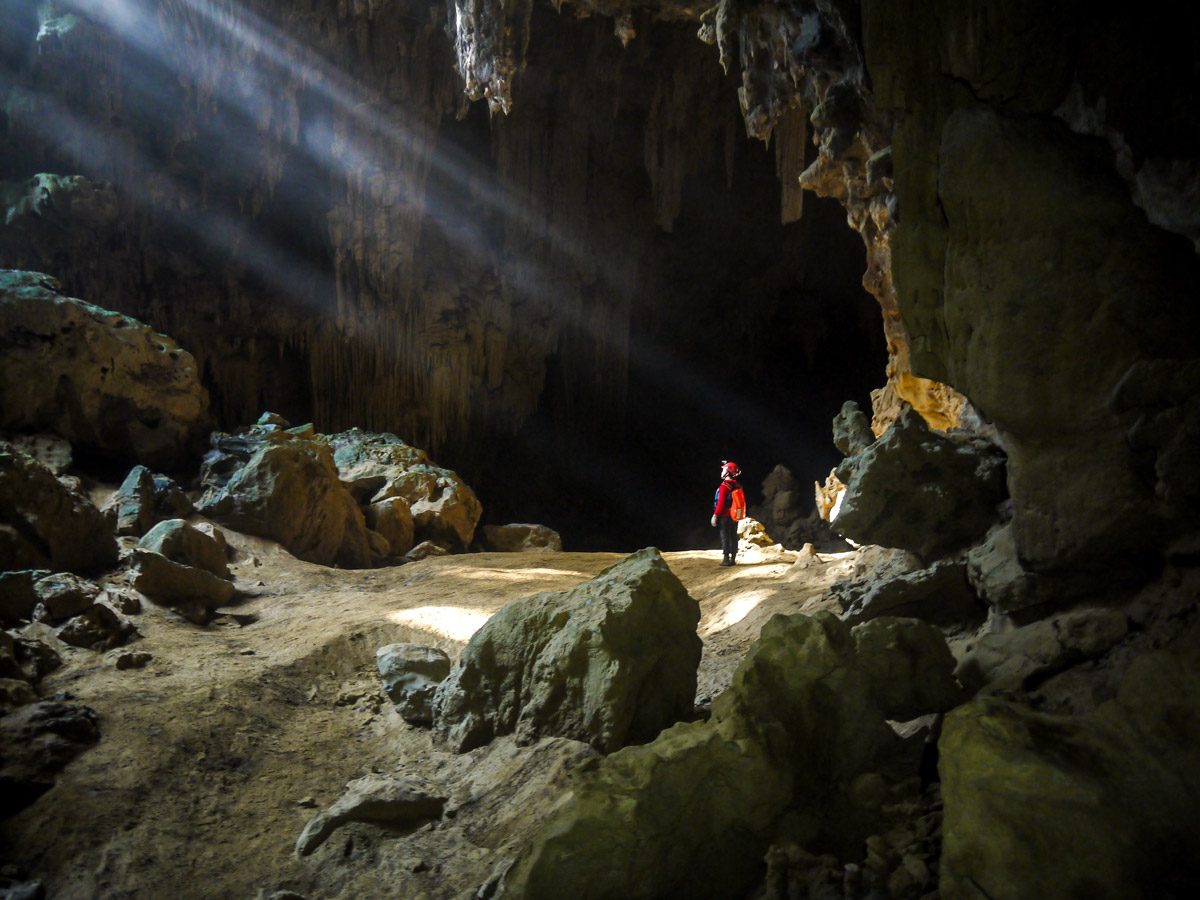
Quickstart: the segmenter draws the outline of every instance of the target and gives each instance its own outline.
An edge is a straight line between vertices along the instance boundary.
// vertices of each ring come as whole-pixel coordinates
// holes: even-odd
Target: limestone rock
[[[978,594],[992,606],[1004,613],[1014,612],[1044,602],[1044,598],[1038,588],[1039,577],[1027,569],[1019,558],[1013,523],[1009,522],[992,528],[983,542],[968,552],[968,578]]]
[[[57,637],[65,643],[74,646],[104,652],[123,643],[136,633],[136,629],[103,603],[96,603],[74,616],[56,631]]]
[[[738,723],[738,728],[761,734],[780,727],[785,739],[772,745],[794,773],[802,790],[821,796],[834,784],[847,784],[857,775],[874,769],[882,752],[891,749],[894,735],[885,720],[947,710],[962,699],[953,675],[953,661],[937,628],[913,619],[880,618],[852,629],[831,613],[822,612],[813,617],[777,615],[771,618],[735,673],[730,688],[713,702],[713,719]]]
[[[484,525],[484,549],[501,552],[520,552],[541,550],[546,551],[562,551],[562,540],[558,533],[544,525],[532,524],[510,524],[501,526]]]
[[[334,830],[347,822],[367,822],[385,825],[392,829],[411,830],[428,821],[440,818],[446,799],[431,795],[415,783],[406,779],[371,774],[350,783],[341,798],[309,822],[298,839],[295,849],[297,856],[308,855],[320,845]]]
[[[17,621],[30,618],[34,608],[39,601],[35,586],[39,580],[51,574],[48,570],[25,570],[0,572],[0,620]]]
[[[205,515],[233,529],[275,540],[300,559],[315,563],[362,569],[372,563],[365,519],[357,504],[341,483],[329,447],[320,439],[308,439],[283,431],[268,432],[261,444],[221,487],[209,487],[198,508]]]
[[[143,651],[134,651],[126,650],[115,654],[113,661],[115,668],[119,670],[128,670],[144,668],[147,664],[153,660],[153,656],[149,652]]]
[[[1083,716],[1064,716],[1036,712],[1022,705],[992,697],[969,703],[947,716],[939,745],[945,815],[940,893],[947,900],[964,900],[984,895],[1002,900],[1049,900],[1073,896],[1117,898],[1169,896],[1181,885],[1194,885],[1195,860],[1200,852],[1200,773],[1196,749],[1200,744],[1200,677],[1194,662],[1163,651],[1142,655],[1129,669],[1116,699]]]
[[[353,430],[329,436],[338,471],[353,493],[376,502],[391,497],[402,497],[408,504],[413,517],[417,542],[432,540],[452,548],[464,549],[469,546],[482,513],[482,507],[474,493],[453,471],[436,466],[423,451],[409,446],[393,434],[375,434]]]
[[[790,795],[791,781],[755,741],[730,737],[704,723],[679,723],[662,732],[651,744],[625,748],[584,769],[566,803],[536,837],[532,847],[506,875],[498,897],[504,900],[560,900],[566,884],[575,900],[599,900],[616,897],[643,900],[672,896],[711,900],[740,896],[759,873],[770,829]]]
[[[414,561],[419,561],[428,558],[435,557],[441,557],[450,555],[450,551],[432,541],[424,541],[411,549],[404,555],[407,560]]]
[[[117,547],[111,524],[81,491],[68,488],[47,469],[8,445],[0,443],[0,571],[40,568],[69,572],[84,572],[114,565],[117,561]]]
[[[385,691],[403,718],[411,724],[430,724],[433,719],[431,703],[437,685],[447,677],[451,668],[450,660],[446,653],[438,649],[407,643],[385,645],[376,651],[376,663],[382,679]]]
[[[231,579],[227,563],[227,545],[222,534],[219,538],[181,519],[171,519],[160,523],[142,537],[138,544],[138,548],[160,554],[173,562],[202,569],[222,579]]]
[[[93,605],[102,593],[100,587],[92,582],[66,573],[47,576],[39,580],[34,587],[38,598],[54,620],[61,621],[77,615]]]
[[[412,514],[407,502],[399,497],[390,497],[364,507],[365,517],[368,527],[384,537],[388,544],[388,555],[400,557],[412,549],[414,538],[414,524]]]
[[[854,456],[866,449],[876,440],[871,427],[870,421],[855,401],[846,401],[833,421],[833,441],[838,450],[845,456]]]
[[[1008,631],[984,635],[962,658],[955,675],[972,694],[987,685],[996,685],[1011,689],[1028,690],[1040,681],[1071,665],[1101,656],[1124,638],[1130,628],[1124,612],[1113,609],[1096,608],[1079,610],[1059,615]]]
[[[908,409],[876,443],[842,463],[837,475],[848,487],[833,525],[840,534],[855,541],[910,550],[930,560],[964,547],[983,537],[989,528],[998,521],[997,505],[1005,498],[1004,456],[996,447],[978,439],[931,432],[919,414]]]
[[[628,743],[649,740],[665,727],[692,714],[701,644],[696,632],[700,609],[654,547],[633,554],[568,592],[536,594],[506,606],[475,633],[449,677],[438,686],[434,701],[436,738],[462,752],[486,743],[501,734],[514,733],[524,743],[545,735],[570,736],[608,753]]]
[[[69,761],[100,739],[95,714],[89,707],[50,702],[38,702],[21,707],[0,720],[0,818],[8,817],[31,803],[52,786],[56,775]]]
[[[228,603],[234,597],[235,589],[233,583],[199,567],[177,563],[154,551],[138,548],[132,554],[134,588],[157,602],[173,607],[191,621],[201,625],[208,621],[209,612]]]
[[[192,503],[175,482],[167,477],[151,473],[149,469],[139,465],[132,469],[111,500],[108,508],[116,513],[116,532],[120,535],[142,536],[157,522],[165,518],[184,518],[192,512]]]
[[[132,319],[60,294],[55,280],[37,273],[2,270],[0,278],[0,427],[17,430],[53,432],[78,446],[168,469],[184,465],[208,430],[208,395],[200,383],[194,359],[167,337]]]
[[[968,583],[966,562],[961,561],[940,560],[931,567],[912,572],[836,584],[831,591],[842,604],[841,618],[853,625],[882,615],[911,617],[943,625],[956,625],[982,618],[984,609]]]
[[[934,627],[911,620],[881,619],[854,630],[828,612],[812,616],[773,616],[736,672],[730,689],[714,702],[711,721],[673,725],[648,744],[623,749],[582,769],[565,804],[557,810],[505,877],[500,896],[506,900],[547,900],[560,897],[565,883],[579,900],[621,897],[643,900],[674,896],[716,900],[745,894],[761,873],[761,860],[785,810],[795,810],[799,826],[828,845],[860,847],[877,817],[856,815],[843,794],[861,774],[877,771],[880,755],[898,741],[885,717],[949,708],[960,699],[945,641]]]

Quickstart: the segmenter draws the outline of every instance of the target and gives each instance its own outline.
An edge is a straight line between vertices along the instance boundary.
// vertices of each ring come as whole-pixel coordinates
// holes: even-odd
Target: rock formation
[[[735,674],[732,687],[715,702],[711,722],[673,725],[650,744],[623,749],[580,774],[568,799],[505,878],[501,898],[552,898],[568,883],[582,897],[654,898],[674,895],[713,899],[738,895],[755,879],[761,858],[785,811],[792,806],[801,818],[789,827],[828,846],[856,845],[877,822],[860,820],[848,799],[851,781],[884,766],[899,741],[884,721],[953,707],[961,698],[950,673],[953,661],[940,633],[930,626],[908,620],[880,619],[853,630],[829,614],[772,618]],[[905,776],[903,763],[893,777]]]
[[[130,318],[60,294],[58,282],[41,274],[0,270],[0,429],[49,431],[82,448],[159,467],[180,468],[203,440],[209,426],[208,395],[200,383],[195,361],[171,339]]]
[[[525,743],[550,735],[585,741],[604,753],[652,738],[668,725],[691,716],[701,644],[695,630],[699,619],[699,607],[653,547],[631,555],[568,593],[535,595],[502,608],[474,635],[454,669],[438,687],[433,700],[435,737],[462,752],[484,744],[499,735],[514,733]]]
[[[4,443],[0,443],[0,571],[50,567],[59,571],[85,572],[110,566],[117,561],[117,548],[112,525],[77,486],[59,480],[47,469],[23,453]]]

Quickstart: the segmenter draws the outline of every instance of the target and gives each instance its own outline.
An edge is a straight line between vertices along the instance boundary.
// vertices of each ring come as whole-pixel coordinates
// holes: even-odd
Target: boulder
[[[39,580],[51,574],[48,570],[26,570],[0,572],[0,619],[11,621],[28,620],[31,616],[34,608],[39,601],[35,586]]]
[[[116,514],[116,534],[121,535],[143,536],[155,523],[165,518],[184,518],[192,512],[192,503],[175,482],[166,476],[155,475],[147,468],[139,465],[132,469],[110,501],[108,508]]]
[[[95,714],[89,707],[52,702],[39,702],[23,706],[0,719],[0,818],[6,818],[26,807],[53,785],[55,776],[69,761],[100,739]]]
[[[429,821],[440,819],[446,799],[426,792],[422,787],[407,779],[370,774],[347,784],[347,791],[331,806],[320,813],[308,823],[298,840],[295,849],[297,857],[311,854],[335,829],[348,822],[365,822],[383,825],[393,830],[410,831]]]
[[[731,737],[705,723],[679,723],[665,730],[650,744],[625,748],[597,762],[583,766],[564,802],[534,839],[531,849],[507,872],[497,896],[503,900],[561,900],[566,884],[574,900],[654,900],[671,897],[717,900],[743,896],[761,873],[761,861],[774,825],[791,793],[791,779],[754,740]]]
[[[68,573],[60,573],[46,576],[38,581],[35,586],[36,596],[54,621],[62,621],[78,614],[92,606],[101,594],[101,588],[94,583]]]
[[[962,699],[951,673],[953,661],[941,635],[933,626],[911,620],[879,619],[852,630],[829,612],[814,616],[774,616],[737,670],[729,690],[714,702],[711,721],[673,725],[647,745],[628,747],[581,768],[571,792],[506,875],[499,896],[507,900],[549,900],[560,896],[566,883],[577,900],[620,897],[641,900],[675,896],[714,900],[745,895],[762,874],[762,858],[782,826],[833,849],[858,853],[878,816],[855,811],[849,793],[864,774],[880,771],[882,757],[899,742],[887,718],[948,709]],[[915,775],[915,765],[895,777]]]
[[[211,531],[220,534],[216,529],[202,530],[181,519],[171,519],[154,526],[138,543],[138,548],[157,553],[176,563],[202,569],[222,579],[231,579],[227,563],[227,545],[222,534],[218,540]]]
[[[138,548],[132,553],[133,573],[132,583],[135,589],[159,603],[173,607],[196,625],[207,623],[210,612],[230,602],[236,592],[233,583],[199,567],[177,563],[154,551]]]
[[[64,643],[74,646],[104,652],[122,644],[137,633],[132,624],[124,620],[102,602],[89,607],[69,620],[55,631],[57,636]]]
[[[199,512],[230,528],[277,541],[292,554],[308,562],[352,568],[365,568],[373,562],[365,519],[356,502],[341,483],[328,445],[319,438],[309,439],[280,430],[266,433],[260,445],[221,487],[210,487],[199,504]]]
[[[413,547],[414,535],[414,524],[412,514],[407,502],[399,497],[392,497],[367,505],[363,510],[368,527],[384,537],[388,544],[388,555],[399,556],[406,554]]]
[[[419,561],[427,558],[436,557],[443,557],[451,554],[446,548],[431,541],[424,541],[414,547],[405,554],[405,558],[411,561]]]
[[[434,699],[435,739],[461,752],[485,744],[500,734],[514,733],[524,743],[549,734],[584,741],[605,753],[630,743],[650,740],[664,728],[692,714],[701,644],[696,632],[700,609],[655,548],[648,548],[631,555],[568,592],[536,594],[508,605],[493,616],[471,639],[450,675],[438,686]]]
[[[386,693],[396,706],[399,713],[409,724],[429,725],[433,719],[431,702],[438,684],[448,676],[451,666],[449,656],[439,649],[407,643],[388,644],[376,650],[376,662]]]
[[[836,532],[856,542],[910,550],[930,561],[977,542],[999,518],[997,506],[1006,497],[1004,454],[994,445],[970,435],[931,432],[920,414],[907,407],[889,430],[872,445],[844,461],[836,473],[847,488],[833,523]]]
[[[1196,748],[1200,746],[1200,675],[1195,660],[1160,651],[1142,655],[1130,667],[1115,699],[1084,715],[1068,716],[1038,712],[1018,703],[993,697],[973,701],[947,715],[938,747],[945,809],[940,897],[952,900],[989,896],[998,900],[1048,900],[1086,896],[1100,900],[1187,895],[1196,882],[1196,859],[1200,857],[1200,771]]]
[[[950,626],[981,619],[985,608],[977,598],[967,579],[966,563],[962,561],[940,560],[930,567],[916,571],[882,576],[835,584],[830,591],[842,605],[841,618],[853,625],[881,616],[912,617],[942,625]]]
[[[485,550],[501,552],[559,551],[563,549],[560,535],[546,526],[535,524],[510,524],[498,526],[486,524],[483,528],[484,538],[483,543]]]
[[[60,294],[56,280],[37,273],[2,270],[0,278],[0,428],[24,431],[46,431],[61,436],[76,446],[170,470],[186,465],[209,429],[208,395],[201,385],[194,359],[167,337],[130,318]]]
[[[0,571],[41,568],[67,572],[84,572],[116,565],[118,550],[111,524],[82,491],[65,486],[48,469],[6,444],[0,443]]]
[[[1130,625],[1125,614],[1117,609],[1096,608],[1078,610],[1044,619],[1016,629],[983,635],[964,655],[956,671],[957,677],[972,694],[988,685],[1017,690],[1029,690],[1052,675],[1073,665],[1104,655],[1126,636]]]
[[[482,512],[482,507],[473,491],[453,471],[436,466],[424,451],[411,447],[392,434],[376,434],[353,430],[329,436],[339,474],[354,495],[372,503],[391,497],[402,497],[408,504],[413,516],[416,542],[431,540],[456,549],[469,547]]]

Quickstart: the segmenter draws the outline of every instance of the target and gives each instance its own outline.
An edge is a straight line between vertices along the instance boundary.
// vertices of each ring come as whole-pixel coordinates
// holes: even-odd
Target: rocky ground
[[[0,860],[11,875],[42,880],[49,898],[267,898],[286,890],[307,898],[475,897],[553,807],[568,771],[595,752],[582,743],[553,738],[520,748],[508,737],[461,756],[434,748],[428,731],[405,723],[384,694],[373,655],[379,646],[404,640],[439,647],[456,659],[472,632],[504,604],[537,591],[564,590],[596,574],[620,556],[576,553],[477,553],[428,559],[398,567],[351,571],[305,563],[268,541],[230,533],[238,599],[203,627],[149,602],[132,618],[142,638],[106,655],[58,644],[67,665],[40,683],[39,694],[85,704],[97,713],[101,740],[69,765],[53,788],[27,810],[0,824]],[[859,553],[812,556],[750,548],[743,565],[720,569],[718,551],[668,553],[665,559],[702,608],[697,715],[704,715],[769,616],[827,607],[829,586],[862,568]],[[447,798],[445,816],[406,834],[364,823],[344,826],[309,856],[296,856],[294,846],[306,823],[340,796],[348,782],[373,772],[404,776]],[[114,660],[132,649],[152,656],[143,668],[118,670]]]

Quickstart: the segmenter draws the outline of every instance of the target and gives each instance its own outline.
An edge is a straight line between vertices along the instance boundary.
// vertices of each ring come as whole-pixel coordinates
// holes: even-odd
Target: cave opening
[[[832,443],[830,423],[846,399],[870,410],[870,391],[884,383],[887,354],[878,305],[863,287],[865,248],[837,201],[806,195],[800,220],[780,224],[781,189],[773,146],[745,137],[734,79],[723,77],[714,52],[683,30],[660,24],[646,28],[624,51],[604,24],[551,19],[536,25],[514,112],[497,126],[523,128],[528,117],[557,138],[572,114],[606,139],[604,159],[590,158],[588,179],[606,187],[603,199],[581,193],[579,209],[530,193],[575,232],[599,236],[597,254],[608,275],[583,282],[581,304],[628,310],[622,372],[609,377],[604,397],[589,388],[592,374],[582,362],[595,335],[566,336],[547,359],[544,383],[536,408],[515,433],[501,433],[482,456],[467,451],[461,469],[482,496],[488,522],[540,521],[558,530],[571,549],[627,552],[646,545],[675,550],[717,545],[708,517],[722,459],[738,460],[751,503],[760,500],[760,484],[778,464],[790,469],[803,489],[824,478],[841,457]],[[673,67],[693,67],[711,108],[694,115],[667,114],[681,144],[710,150],[685,162],[673,216],[660,223],[646,148],[656,140],[646,97],[659,98]],[[604,247],[613,247],[590,207],[593,202],[625,218],[618,226],[632,234],[621,261],[603,260]],[[606,97],[616,124],[606,129],[595,123],[595,106],[563,106]],[[598,54],[611,54],[599,80],[577,69]],[[561,85],[592,85],[589,98],[563,92]],[[667,101],[686,107],[695,98],[674,96]]]

